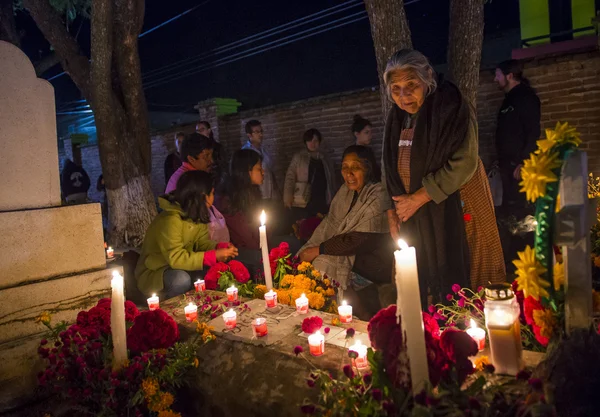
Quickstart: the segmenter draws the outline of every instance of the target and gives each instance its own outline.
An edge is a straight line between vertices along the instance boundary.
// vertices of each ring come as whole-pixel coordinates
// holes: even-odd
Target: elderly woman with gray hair
[[[385,185],[391,199],[388,214],[390,232],[395,241],[400,238],[416,248],[422,303],[440,302],[455,283],[465,287],[505,281],[505,270],[492,199],[484,168],[478,156],[477,123],[472,109],[456,86],[438,77],[426,57],[415,50],[400,50],[389,59],[384,75],[388,96],[393,103],[388,116],[384,134],[383,163]]]

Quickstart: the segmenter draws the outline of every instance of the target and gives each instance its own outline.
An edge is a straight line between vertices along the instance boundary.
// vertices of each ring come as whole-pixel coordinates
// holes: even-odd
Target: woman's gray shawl
[[[308,242],[299,251],[316,246],[335,236],[351,232],[367,232],[384,233],[389,232],[386,211],[389,198],[380,182],[365,185],[351,211],[347,213],[354,195],[354,191],[349,190],[345,184],[342,185],[332,201],[329,213],[317,228]],[[312,261],[315,269],[340,283],[340,290],[346,289],[351,272],[354,265],[355,256],[342,256],[320,255]],[[339,291],[338,295],[344,292]]]

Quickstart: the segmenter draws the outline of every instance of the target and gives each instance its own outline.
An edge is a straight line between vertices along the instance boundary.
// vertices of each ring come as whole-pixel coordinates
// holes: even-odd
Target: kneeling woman
[[[163,211],[153,220],[147,231],[135,272],[138,287],[143,294],[160,293],[165,300],[184,293],[192,288],[192,279],[202,274],[202,270],[213,265],[218,261],[226,261],[238,254],[237,248],[229,243],[218,244],[210,239],[208,225],[210,221],[209,209],[214,201],[214,190],[211,175],[202,171],[187,171],[179,178],[176,189],[171,193],[159,198],[159,205]]]
[[[344,182],[332,201],[329,213],[300,251],[299,255],[302,261],[312,262],[315,268],[340,283],[339,296],[350,284],[350,277],[357,275],[377,284],[391,283],[393,260],[393,242],[388,232],[385,201],[385,191],[377,174],[379,172],[373,152],[365,146],[354,145],[347,148],[343,153],[342,172]],[[369,291],[361,292],[361,302],[368,314],[378,310],[377,292]]]

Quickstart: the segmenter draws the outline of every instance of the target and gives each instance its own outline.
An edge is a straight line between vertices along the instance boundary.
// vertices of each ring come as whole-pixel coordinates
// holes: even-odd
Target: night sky
[[[139,46],[147,98],[150,110],[177,111],[191,111],[198,101],[212,97],[230,97],[241,101],[245,109],[377,85],[376,65],[369,24],[366,17],[356,22],[246,58],[214,68],[208,68],[218,60],[247,53],[249,49],[355,14],[350,20],[366,16],[363,2],[331,15],[258,41],[216,55],[215,49],[227,44],[334,6],[354,3],[328,0],[283,1],[259,0],[255,2],[215,0],[147,0],[144,31],[200,4],[190,13],[142,37]],[[445,62],[448,26],[448,0],[413,0],[406,7],[415,48],[426,54],[435,65]],[[518,0],[493,0],[485,5],[486,35],[519,27]],[[21,12],[17,15],[17,23],[24,32],[23,49],[34,61],[48,51],[48,46],[28,15]],[[57,106],[65,108],[67,102],[82,98],[67,75],[51,81],[56,89]],[[75,21],[72,32],[81,26],[78,39],[84,51],[89,52],[89,21]],[[47,79],[63,71],[59,65],[43,74]],[[184,59],[189,60],[167,71],[163,67]],[[189,71],[200,71],[194,74],[174,79]]]

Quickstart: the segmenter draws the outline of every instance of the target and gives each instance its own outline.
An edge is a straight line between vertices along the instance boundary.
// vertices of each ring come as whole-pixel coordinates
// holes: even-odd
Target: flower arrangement
[[[298,265],[297,260],[291,256],[288,242],[282,242],[279,246],[272,249],[269,254],[269,259],[271,270],[273,274],[273,280],[275,284],[278,284],[283,277],[288,273],[291,272],[294,267]]]
[[[38,382],[44,390],[62,397],[80,415],[87,414],[109,416],[141,416],[150,413],[163,417],[181,415],[172,409],[175,399],[173,393],[182,383],[186,371],[198,365],[195,343],[178,343],[179,333],[176,322],[162,310],[139,312],[135,305],[127,300],[125,304],[127,329],[127,342],[130,353],[128,363],[120,370],[112,371],[112,344],[110,326],[111,299],[101,299],[92,309],[78,313],[76,324],[69,326],[63,321],[53,327],[50,314],[44,313],[36,320],[48,329],[48,334],[40,343],[38,353],[45,363],[45,370],[38,374]]]
[[[316,316],[312,316],[304,319],[301,326],[303,332],[307,334],[312,334],[319,330],[322,326],[323,325],[323,321],[320,317]]]
[[[254,285],[250,279],[250,274],[246,267],[240,261],[232,260],[227,263],[219,262],[211,267],[204,278],[208,290],[219,290],[224,291],[231,286],[234,285],[238,288],[238,292],[243,296],[252,296],[254,289]]]

